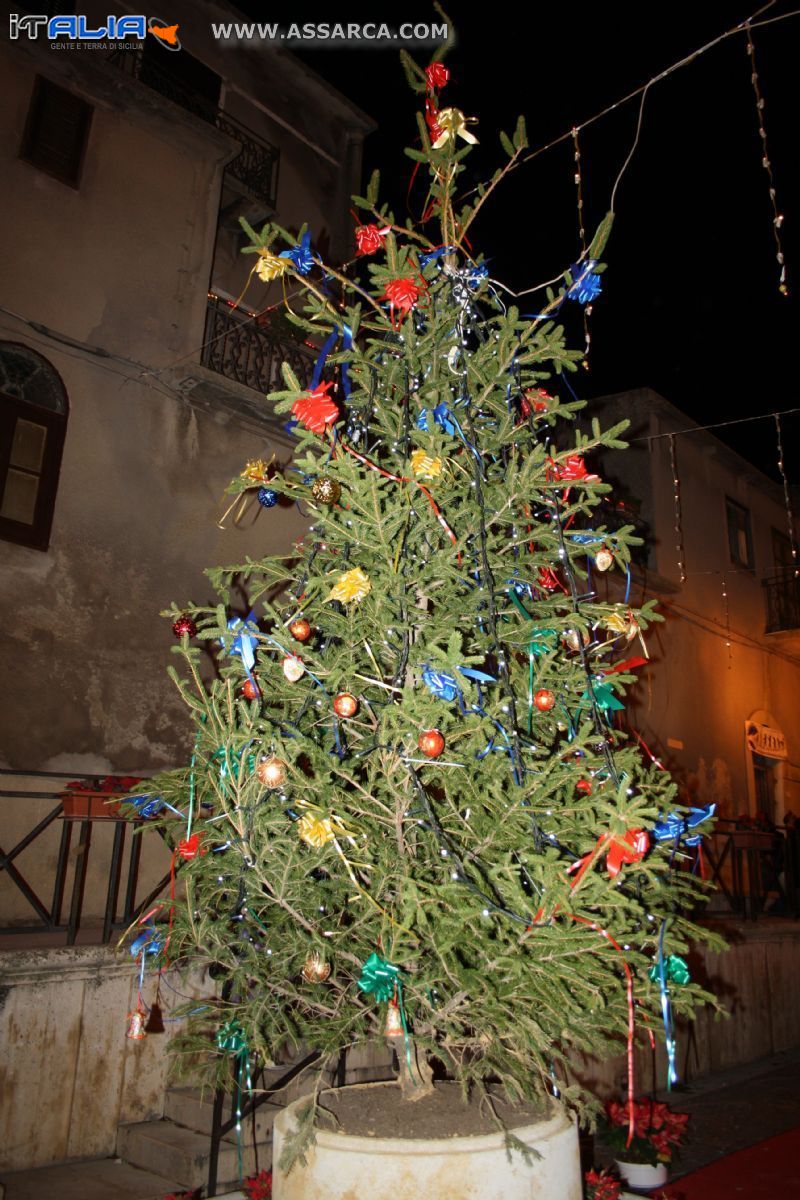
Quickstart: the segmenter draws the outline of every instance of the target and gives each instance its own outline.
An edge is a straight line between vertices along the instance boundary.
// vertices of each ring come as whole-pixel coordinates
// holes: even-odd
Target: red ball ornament
[[[333,709],[337,716],[343,719],[347,719],[353,717],[357,712],[359,708],[359,703],[357,698],[349,692],[341,692],[334,697],[333,704]]]
[[[576,784],[576,790],[586,795],[590,795],[592,792],[592,785],[590,781],[586,779],[581,779]]]
[[[298,641],[304,643],[310,638],[312,631],[310,623],[304,618],[299,618],[289,623],[289,631],[293,638]]]
[[[425,756],[432,759],[437,758],[442,754],[445,746],[445,741],[442,735],[437,729],[422,732],[420,736],[418,744],[421,751]]]
[[[247,679],[242,686],[242,694],[247,700],[252,701],[257,700],[260,696],[260,691],[255,679]]]
[[[548,689],[539,689],[534,695],[533,700],[535,705],[539,711],[544,712],[552,710],[556,701],[555,695]]]
[[[176,638],[181,639],[184,635],[191,638],[195,636],[197,632],[197,627],[195,621],[187,614],[182,614],[172,625],[173,632]]]

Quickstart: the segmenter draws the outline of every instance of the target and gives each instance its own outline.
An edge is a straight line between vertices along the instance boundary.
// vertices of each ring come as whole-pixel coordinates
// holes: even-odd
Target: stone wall
[[[6,1049],[0,1072],[0,1124],[5,1134],[0,1170],[21,1169],[74,1158],[114,1154],[118,1124],[161,1117],[169,1062],[168,1035],[151,1036],[138,1043],[125,1039],[127,1015],[136,1004],[135,970],[127,956],[116,957],[110,948],[95,947],[43,952],[21,951],[0,954],[0,1040]],[[796,1005],[793,982],[800,976],[800,923],[777,919],[730,927],[731,949],[725,954],[697,955],[691,964],[694,978],[707,984],[731,1012],[728,1020],[701,1015],[691,1036],[683,1029],[679,1037],[679,1067],[686,1081],[800,1045],[800,1006]],[[602,1095],[621,1092],[625,1081],[625,1056],[601,1065],[584,1063],[574,1071]],[[348,1061],[350,1081],[380,1077],[385,1053],[382,1043],[355,1051]],[[637,1088],[646,1093],[654,1084],[654,1055],[644,1050],[637,1054]],[[663,1050],[658,1048],[655,1083],[664,1085]],[[177,985],[183,993],[202,994],[202,988],[186,979]]]

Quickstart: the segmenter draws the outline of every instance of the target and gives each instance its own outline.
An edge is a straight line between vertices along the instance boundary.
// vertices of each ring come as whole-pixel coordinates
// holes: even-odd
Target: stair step
[[[0,1181],[5,1187],[5,1200],[42,1200],[46,1197],[56,1197],[60,1200],[162,1200],[167,1194],[181,1190],[182,1185],[178,1179],[138,1168],[113,1158],[62,1164],[3,1174]]]
[[[212,1129],[214,1100],[213,1093],[194,1088],[170,1088],[165,1095],[164,1116],[181,1126],[209,1137]],[[256,1111],[256,1138],[259,1142],[271,1140],[274,1116],[288,1101],[281,1092],[280,1100],[272,1104],[265,1101]],[[243,1123],[247,1138],[252,1139],[252,1117],[247,1116]],[[231,1116],[231,1099],[227,1096],[223,1109],[223,1121]],[[235,1141],[235,1130],[225,1136],[228,1141]]]
[[[202,1186],[207,1181],[210,1146],[209,1136],[166,1119],[129,1125],[121,1125],[118,1131],[117,1154],[127,1162],[148,1171],[168,1171],[170,1177],[179,1180],[182,1187],[191,1189]],[[242,1169],[245,1176],[250,1175],[261,1169],[268,1169],[271,1164],[271,1139],[257,1144],[257,1155],[254,1151],[249,1131],[242,1129]],[[220,1145],[218,1165],[218,1180],[234,1183],[239,1177],[239,1166],[235,1130]]]

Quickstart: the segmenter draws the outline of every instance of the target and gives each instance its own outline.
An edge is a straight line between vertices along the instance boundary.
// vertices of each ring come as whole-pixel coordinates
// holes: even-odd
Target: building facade
[[[626,703],[628,723],[679,781],[684,799],[717,804],[719,816],[728,819],[761,813],[780,826],[788,814],[800,814],[800,589],[792,564],[786,502],[783,490],[674,406],[647,388],[593,401],[604,425],[630,418],[629,450],[604,454],[599,470],[603,478],[614,485],[612,504],[623,503],[623,520],[631,517],[646,541],[639,563],[632,570],[632,603],[655,596],[666,622],[652,626],[645,640],[650,657]],[[618,587],[618,582],[598,574],[601,587]]]
[[[0,284],[0,546],[5,700],[0,725],[0,758],[11,768],[122,773],[171,765],[185,757],[186,718],[163,673],[173,634],[158,613],[172,601],[209,599],[204,567],[290,548],[305,526],[298,510],[280,506],[219,529],[223,489],[251,458],[288,460],[290,442],[263,399],[285,357],[307,378],[315,355],[282,318],[282,294],[251,281],[239,216],[258,226],[268,217],[293,230],[306,222],[327,259],[340,262],[352,252],[351,192],[358,189],[362,141],[372,121],[292,56],[270,45],[215,43],[210,23],[237,15],[225,4],[176,2],[170,8],[179,50],[150,34],[142,42],[83,49],[22,34],[1,44],[3,94],[1,235],[6,266]],[[111,5],[90,3],[82,8],[90,20],[104,21]]]

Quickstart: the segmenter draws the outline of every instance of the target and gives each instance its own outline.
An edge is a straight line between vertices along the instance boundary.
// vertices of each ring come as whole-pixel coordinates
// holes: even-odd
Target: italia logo
[[[14,41],[25,35],[30,40],[36,40],[41,34],[50,42],[60,38],[78,42],[123,41],[144,41],[148,33],[152,34],[163,48],[170,51],[179,51],[181,47],[177,24],[168,24],[160,18],[141,15],[108,16],[104,24],[93,25],[85,15],[60,14],[52,17],[42,14],[9,14],[9,38]]]

